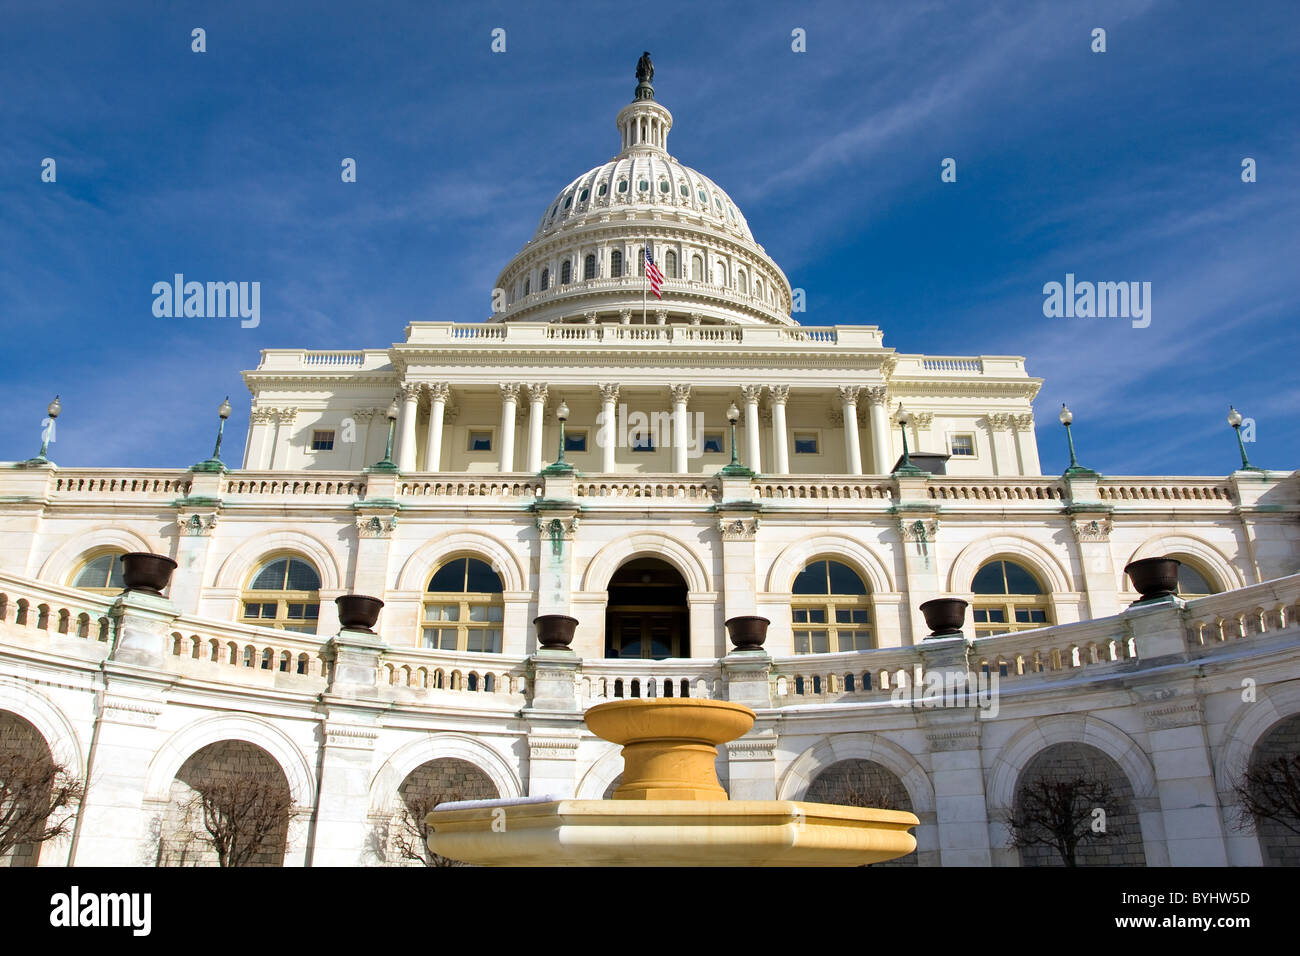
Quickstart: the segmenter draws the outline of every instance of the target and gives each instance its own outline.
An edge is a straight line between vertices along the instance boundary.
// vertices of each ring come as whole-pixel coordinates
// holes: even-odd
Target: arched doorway
[[[804,798],[806,802],[915,812],[909,793],[898,776],[884,766],[873,761],[853,758],[835,762],[821,771],[812,781]],[[902,857],[872,865],[885,867],[898,866],[913,867],[918,865],[918,854],[913,852]]]
[[[55,764],[46,740],[30,722],[10,712],[0,710],[0,792],[3,796],[4,826],[0,830],[0,867],[32,867],[38,864],[50,820],[45,817],[55,785]]]
[[[1242,812],[1242,823],[1250,822],[1259,837],[1264,866],[1300,866],[1300,820],[1296,820],[1294,808],[1295,781],[1300,773],[1300,715],[1294,715],[1274,725],[1256,745],[1252,753],[1247,773],[1237,786],[1239,800],[1245,799]],[[1250,812],[1251,805],[1259,812],[1257,816]]]
[[[605,627],[605,658],[655,659],[689,657],[689,617],[686,582],[678,571],[664,561],[652,558],[638,558],[621,565],[609,582]]]

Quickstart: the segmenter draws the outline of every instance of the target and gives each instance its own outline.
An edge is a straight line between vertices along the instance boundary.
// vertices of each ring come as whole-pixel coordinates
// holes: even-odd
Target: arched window
[[[531,288],[531,282],[530,278],[525,278],[524,282],[523,291],[523,295],[526,296],[530,294]]]
[[[116,594],[124,590],[122,565],[119,559],[124,551],[101,552],[87,560],[72,577],[71,586],[99,593]]]
[[[831,559],[817,559],[810,562],[796,578],[792,586],[792,618],[794,630],[794,648],[796,654],[841,652],[869,649],[872,645],[869,592],[861,577],[847,565]]]
[[[983,565],[975,575],[972,585],[974,596],[973,616],[976,638],[1011,632],[1034,629],[1051,623],[1051,609],[1048,597],[1038,580],[1029,570],[1011,561],[995,560]]]
[[[241,622],[256,625],[303,633],[316,633],[320,601],[320,577],[315,568],[305,560],[294,556],[280,556],[267,561],[257,571],[241,596]]]
[[[678,278],[677,266],[678,262],[676,251],[668,250],[665,255],[665,277],[674,279]]]
[[[1206,596],[1215,593],[1219,590],[1211,584],[1208,576],[1195,566],[1180,558],[1181,563],[1179,568],[1178,581],[1176,592],[1181,598],[1192,599]]]
[[[540,280],[540,291],[546,291],[549,287],[549,283],[550,279],[549,274],[549,268],[543,268]]]
[[[589,254],[585,257],[584,264],[584,268],[583,279],[592,279],[596,277],[596,258],[594,254]]]
[[[610,275],[615,278],[623,276],[623,255],[621,250],[614,250],[611,254],[611,268]]]
[[[572,274],[572,266],[570,261],[566,260],[562,265],[561,270],[561,284],[566,285],[571,282]]]
[[[720,260],[715,263],[716,277],[717,284],[723,287],[728,287],[728,275],[726,263]]]
[[[742,269],[737,271],[737,291],[747,295],[748,291],[747,277],[745,271]]]
[[[497,653],[501,653],[503,610],[502,584],[499,576],[488,564],[476,558],[455,558],[443,565],[430,580],[425,598],[422,631],[423,647],[438,649]]]
[[[640,247],[637,252],[638,266],[638,275],[643,276],[645,275],[645,247]]]
[[[695,281],[703,281],[703,258],[697,255],[692,258],[692,267],[691,279]]]

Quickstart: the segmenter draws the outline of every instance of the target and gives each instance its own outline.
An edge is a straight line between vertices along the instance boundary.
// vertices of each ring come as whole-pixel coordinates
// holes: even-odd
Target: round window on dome
[[[648,180],[640,180],[638,186],[640,192],[646,192],[650,189]]]
[[[588,200],[590,192],[589,188],[584,188],[581,192],[579,196],[579,201],[584,202]]]
[[[618,191],[621,193],[626,193],[628,190],[628,184],[627,180],[621,180],[618,185]]]
[[[607,184],[603,183],[598,187],[598,196],[602,196],[606,195],[607,191]]]

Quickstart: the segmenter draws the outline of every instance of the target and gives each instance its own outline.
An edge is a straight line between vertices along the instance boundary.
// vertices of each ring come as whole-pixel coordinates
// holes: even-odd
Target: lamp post
[[[232,407],[229,401],[229,396],[225,397],[218,410],[220,422],[213,453],[210,458],[192,467],[190,471],[219,472],[224,472],[226,468],[220,458],[220,453],[225,423],[232,411]]]
[[[907,427],[913,418],[900,403],[895,419],[899,425],[902,438],[903,452],[901,463],[894,471],[895,474],[914,475],[926,474],[925,470],[915,465],[910,461],[910,457],[907,439]]]
[[[1261,471],[1265,470],[1250,464],[1241,435],[1241,427],[1244,417],[1230,404],[1230,411],[1227,417],[1228,422],[1235,432],[1242,460],[1242,470],[1249,471]]]
[[[565,458],[565,447],[566,439],[565,435],[566,423],[570,413],[567,403],[562,398],[556,410],[556,416],[559,422],[559,428],[558,451],[556,460],[545,468],[541,473],[554,475],[563,474],[573,474],[576,470],[573,465],[567,462]]]
[[[726,414],[730,427],[731,457],[730,463],[722,468],[718,474],[731,477],[753,477],[755,473],[749,468],[741,463],[738,458],[736,439],[736,427],[740,417],[740,411],[733,401],[727,409]]]
[[[27,460],[25,464],[35,466],[53,464],[47,457],[48,445],[54,434],[55,422],[61,411],[61,403],[57,394],[55,398],[47,407],[47,417],[48,421],[43,423],[42,438],[42,443],[39,454],[34,458]]]
[[[1065,476],[1096,477],[1096,473],[1079,465],[1076,455],[1075,447],[1073,443],[1071,427],[1073,420],[1073,414],[1064,402],[1058,417],[1066,432],[1070,458],[1070,463],[1065,472]]]
[[[386,442],[385,456],[381,461],[371,466],[368,471],[396,473],[398,469],[397,465],[392,461],[392,455],[396,423],[399,415],[399,406],[395,397],[386,411],[386,417],[388,421],[388,430]]]

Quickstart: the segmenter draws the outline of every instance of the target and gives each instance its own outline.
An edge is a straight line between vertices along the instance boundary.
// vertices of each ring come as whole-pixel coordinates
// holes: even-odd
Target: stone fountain
[[[503,866],[855,866],[893,859],[915,850],[915,837],[908,831],[920,822],[909,812],[789,801],[731,801],[715,775],[717,746],[745,735],[757,717],[750,708],[732,702],[687,698],[614,700],[591,708],[584,714],[588,729],[602,738],[623,746],[624,778],[610,800],[537,799],[472,801],[442,804],[427,816],[429,849],[442,856],[473,864]]]

